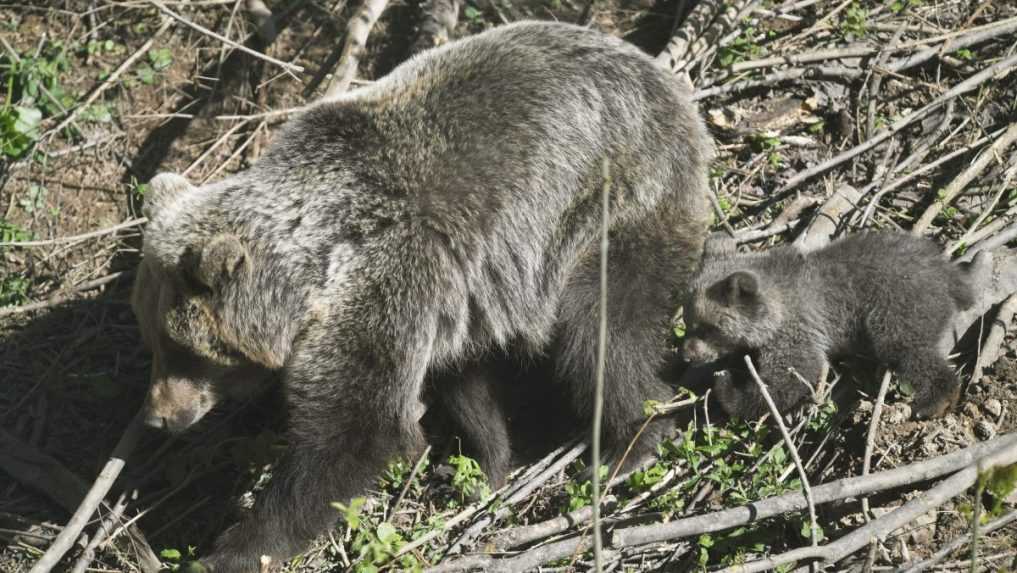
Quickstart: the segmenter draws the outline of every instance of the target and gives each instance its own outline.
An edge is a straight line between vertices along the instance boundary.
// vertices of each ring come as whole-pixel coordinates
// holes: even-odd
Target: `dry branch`
[[[252,49],[193,22],[185,18],[179,14],[169,9],[164,3],[159,0],[150,0],[152,4],[158,8],[169,17],[202,34],[210,37],[230,47],[245,53],[253,57],[275,65],[281,68],[292,77],[296,78],[296,74],[304,71],[303,67],[297,65],[282,61]]]
[[[1017,292],[1017,251],[1003,248],[990,251],[982,251],[977,253],[973,260],[965,258],[959,259],[963,262],[971,261],[972,286],[976,296],[975,305],[957,314],[952,325],[954,342],[959,341],[962,336],[995,305]]]
[[[323,97],[329,99],[336,97],[347,91],[355,78],[360,60],[366,49],[366,43],[371,30],[378,19],[386,8],[387,0],[365,0],[350,21],[343,50],[332,80]]]
[[[771,569],[784,564],[808,560],[820,560],[827,564],[835,563],[866,545],[873,539],[882,538],[941,505],[974,485],[980,473],[996,467],[1008,466],[1017,463],[1017,443],[1011,443],[970,465],[921,495],[886,515],[865,525],[822,547],[807,547],[794,550],[762,560],[721,570],[727,573],[754,573]]]
[[[793,177],[780,189],[773,194],[780,198],[806,181],[835,167],[875,147],[918,120],[928,115],[952,99],[971,91],[1000,74],[1007,74],[1017,66],[1017,53],[999,61],[962,81],[926,105],[893,122],[889,127],[878,132],[867,140]]]
[[[759,389],[768,407],[770,413],[779,430],[800,477],[802,489],[808,506],[810,522],[810,539],[813,547],[818,546],[818,533],[819,529],[815,509],[815,503],[807,475],[794,442],[789,434],[783,419],[783,414],[779,411],[770,394],[766,385],[757,372],[750,356],[746,355],[744,361],[754,382]]]
[[[814,487],[812,492],[817,505],[927,481],[958,470],[973,463],[979,459],[1008,447],[1017,446],[1017,432],[973,445],[953,453],[863,477],[857,476],[843,479]],[[670,540],[728,529],[784,513],[800,511],[808,506],[802,493],[796,492],[765,499],[740,507],[665,523],[632,527],[615,530],[612,536],[612,546],[617,548]]]
[[[29,573],[47,573],[52,570],[71,547],[115,481],[123,467],[126,459],[135,447],[142,431],[142,415],[140,411],[128,425],[108,461],[76,511],[46,552],[33,566]]]
[[[16,437],[0,429],[0,468],[17,481],[44,494],[72,514],[83,500],[89,487],[77,476],[55,459],[23,442]],[[124,527],[138,553],[139,565],[144,573],[154,573],[161,568],[161,564],[144,535],[134,524]]]
[[[82,234],[45,240],[0,242],[0,247],[34,247],[47,246],[59,244],[74,243],[93,238],[104,236],[125,229],[139,226],[147,222],[147,218],[136,218],[110,227]]]
[[[806,252],[818,249],[828,244],[834,235],[844,225],[844,217],[855,209],[861,197],[860,193],[851,186],[845,184],[840,186],[822,206],[817,211],[812,221],[802,234],[794,241],[794,245],[801,250]]]
[[[1010,326],[1017,311],[1017,294],[1012,294],[1000,306],[988,335],[983,343],[972,374],[971,380],[976,381],[980,379],[985,368],[995,363],[999,356],[1007,335],[1010,331]]]
[[[941,212],[943,208],[962,192],[970,182],[980,175],[992,162],[998,161],[1002,162],[1005,152],[1017,139],[1017,123],[1014,123],[984,152],[963,171],[952,180],[942,192],[942,196],[937,198],[920,217],[912,228],[912,233],[920,235],[930,226],[936,216]]]

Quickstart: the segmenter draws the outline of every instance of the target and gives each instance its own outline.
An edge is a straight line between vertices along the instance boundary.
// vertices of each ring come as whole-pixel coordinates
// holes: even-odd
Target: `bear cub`
[[[809,397],[809,388],[797,377],[816,382],[828,360],[860,354],[886,365],[915,389],[913,412],[920,419],[942,415],[958,398],[960,385],[946,357],[953,343],[949,328],[953,315],[975,303],[967,270],[944,259],[938,246],[932,241],[900,233],[866,232],[840,239],[819,250],[804,253],[789,245],[760,253],[742,254],[711,238],[683,315],[688,332],[682,344],[683,357],[693,364],[704,364],[752,352],[759,354],[755,364],[778,409],[785,413]],[[749,419],[762,415],[768,408],[753,381],[729,376],[716,378],[713,393],[727,413]]]

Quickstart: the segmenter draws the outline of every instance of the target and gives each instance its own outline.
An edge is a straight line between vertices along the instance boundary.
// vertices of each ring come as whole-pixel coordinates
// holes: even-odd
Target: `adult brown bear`
[[[246,394],[273,375],[281,379],[288,399],[290,448],[249,516],[223,534],[205,564],[217,572],[257,571],[263,554],[279,565],[337,519],[331,504],[363,493],[391,456],[411,455],[421,447],[421,395],[426,377],[451,381],[437,389],[481,448],[483,465],[496,481],[504,474],[508,439],[497,401],[489,398],[487,359],[492,356],[549,357],[581,416],[591,411],[598,326],[602,164],[608,161],[611,177],[609,344],[606,367],[604,434],[608,445],[623,449],[637,433],[645,399],[666,399],[670,389],[658,378],[670,314],[699,259],[710,215],[706,177],[713,146],[685,87],[641,52],[617,39],[576,26],[520,22],[422,53],[371,85],[312,107],[283,128],[264,157],[248,170],[199,188],[174,174],[153,178],[146,208],[149,218],[133,304],[154,357],[148,420],[175,432],[191,426],[223,396]],[[650,452],[664,427],[654,426],[640,436],[632,460]]]

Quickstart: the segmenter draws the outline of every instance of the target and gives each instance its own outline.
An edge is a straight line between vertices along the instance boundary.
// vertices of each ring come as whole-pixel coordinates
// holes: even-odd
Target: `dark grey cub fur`
[[[702,270],[693,282],[691,297],[684,311],[687,333],[681,352],[693,363],[704,363],[750,351],[758,351],[757,367],[779,410],[785,413],[809,396],[808,389],[791,370],[813,384],[829,358],[866,355],[892,368],[915,389],[913,413],[921,418],[942,415],[958,398],[959,383],[946,358],[952,342],[948,329],[955,313],[972,305],[974,297],[965,269],[946,261],[934,241],[897,233],[863,233],[840,239],[821,249],[804,254],[793,247],[780,247],[763,253],[741,254],[709,244],[713,256],[704,258]],[[753,380],[728,376],[720,378],[714,387],[715,396],[728,413],[755,419],[768,409]]]
[[[506,472],[508,437],[490,384],[495,382],[486,358],[493,354],[552,361],[581,417],[591,412],[597,349],[602,165],[607,160],[612,176],[609,329],[604,418],[604,438],[619,453],[638,432],[645,399],[667,399],[671,390],[657,376],[666,348],[668,316],[698,263],[710,215],[705,177],[713,146],[686,88],[643,53],[615,38],[569,25],[526,23],[502,27],[419,55],[374,84],[312,107],[281,130],[267,154],[249,170],[198,188],[172,173],[155,177],[146,209],[150,217],[133,305],[154,355],[150,423],[177,431],[192,424],[222,397],[242,395],[249,382],[280,377],[288,398],[290,447],[249,517],[223,534],[206,563],[216,572],[257,571],[262,554],[280,564],[336,520],[331,503],[363,494],[390,457],[415,456],[421,447],[422,390],[430,379],[479,444],[485,469],[497,475]],[[665,426],[656,424],[639,437],[632,460],[650,452]]]

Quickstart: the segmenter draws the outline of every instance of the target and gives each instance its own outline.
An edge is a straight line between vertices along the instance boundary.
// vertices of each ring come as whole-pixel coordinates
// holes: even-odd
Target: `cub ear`
[[[201,250],[199,255],[185,258],[184,271],[193,282],[198,284],[205,288],[215,290],[219,289],[238,276],[249,264],[249,255],[247,249],[235,235],[226,234],[215,235]]]
[[[714,285],[711,289],[715,297],[718,298],[728,304],[733,304],[738,302],[752,299],[758,294],[759,286],[759,279],[754,273],[747,271],[738,271],[733,273],[723,280]]]
[[[144,200],[143,214],[150,219],[182,193],[191,190],[193,187],[186,178],[180,175],[166,172],[158,174],[149,181],[149,188]]]

